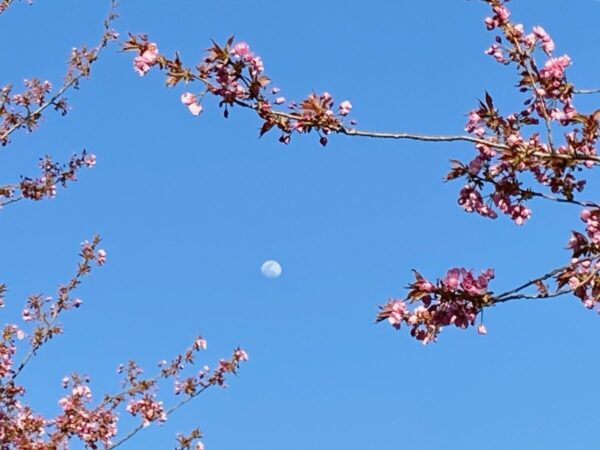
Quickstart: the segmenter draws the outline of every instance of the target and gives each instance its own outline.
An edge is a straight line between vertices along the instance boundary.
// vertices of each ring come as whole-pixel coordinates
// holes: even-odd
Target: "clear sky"
[[[499,292],[565,263],[569,230],[580,227],[578,207],[534,202],[532,220],[521,228],[502,217],[495,221],[464,213],[455,202],[461,183],[441,183],[452,158],[471,159],[470,145],[387,142],[334,136],[324,150],[313,136],[296,137],[288,147],[278,143],[275,134],[258,139],[258,120],[247,111],[235,110],[227,121],[210,98],[201,117],[192,117],[178,99],[184,88],[166,89],[158,72],[141,79],[132,69],[131,56],[112,48],[99,61],[90,80],[68,96],[73,110],[64,118],[50,114],[36,134],[14,134],[13,144],[0,151],[0,172],[3,183],[36,173],[36,160],[48,152],[61,160],[84,147],[98,155],[98,165],[51,201],[13,204],[0,212],[1,281],[10,287],[3,321],[9,321],[29,293],[52,293],[73,271],[80,242],[98,232],[108,253],[108,264],[88,278],[79,292],[85,306],[64,318],[67,333],[43,350],[25,376],[32,404],[49,413],[57,412],[61,378],[72,370],[92,375],[94,393],[118,389],[115,366],[133,357],[149,369],[184,348],[198,332],[208,338],[208,365],[241,344],[252,357],[226,391],[212,390],[160,427],[150,427],[125,449],[172,449],[174,434],[201,425],[207,449],[299,450],[304,449],[491,449],[597,449],[597,431],[600,318],[573,298],[501,305],[486,312],[487,336],[447,328],[436,345],[424,346],[386,325],[373,325],[378,306],[392,296],[402,296],[413,267],[434,279],[452,266],[497,270],[491,288]],[[116,27],[122,34],[146,32],[167,55],[179,49],[185,62],[197,63],[210,38],[222,41],[234,33],[264,59],[266,72],[289,100],[327,89],[338,100],[350,99],[361,128],[441,134],[462,132],[467,114],[487,88],[505,110],[516,107],[515,73],[482,54],[494,37],[484,29],[485,4],[463,0],[286,2],[269,0],[219,2],[124,0]],[[33,7],[18,2],[0,17],[2,84],[36,76],[59,83],[70,48],[97,40],[109,1],[37,0]],[[509,4],[516,20],[545,27],[557,43],[557,54],[569,53],[574,62],[568,77],[582,88],[599,87],[600,5],[597,1],[516,0]],[[284,274],[276,280],[261,276],[260,265],[269,258],[281,262]],[[594,171],[585,197],[599,199],[598,174]],[[598,108],[598,98],[576,99],[584,112]]]

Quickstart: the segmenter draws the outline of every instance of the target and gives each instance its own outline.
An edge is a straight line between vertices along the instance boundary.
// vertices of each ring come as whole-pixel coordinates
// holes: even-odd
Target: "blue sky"
[[[84,147],[98,155],[98,165],[51,201],[11,205],[0,213],[1,280],[11,287],[3,320],[9,321],[29,293],[50,293],[73,273],[79,242],[100,232],[109,263],[86,280],[79,293],[85,306],[63,320],[68,332],[44,349],[25,375],[32,404],[49,413],[56,412],[60,379],[71,370],[91,374],[95,393],[118,388],[115,366],[133,357],[149,369],[184,348],[198,332],[209,339],[208,365],[241,344],[252,356],[228,390],[209,392],[160,427],[151,427],[125,448],[172,448],[174,434],[201,425],[208,449],[441,449],[587,449],[596,447],[598,346],[600,318],[571,298],[502,305],[486,312],[487,336],[447,329],[437,344],[425,347],[385,325],[373,325],[377,305],[402,294],[414,267],[433,279],[454,266],[497,269],[492,288],[499,292],[565,263],[569,230],[580,226],[577,207],[535,202],[531,221],[521,228],[502,218],[492,221],[464,213],[455,202],[461,183],[441,183],[452,159],[470,159],[473,151],[468,145],[388,142],[334,136],[324,150],[313,136],[296,137],[288,147],[278,143],[274,134],[257,139],[259,122],[247,111],[234,110],[227,121],[210,98],[201,117],[192,117],[178,100],[183,88],[166,89],[158,72],[141,79],[132,71],[131,56],[109,49],[80,90],[69,95],[72,111],[64,118],[51,114],[34,135],[19,134],[0,152],[2,181],[36,173],[37,158],[49,153],[62,160]],[[145,32],[168,55],[179,49],[184,60],[195,64],[211,38],[222,41],[234,33],[264,59],[266,71],[287,99],[299,99],[314,90],[352,101],[361,128],[432,133],[461,133],[467,113],[487,89],[505,110],[516,107],[515,74],[483,54],[494,38],[482,24],[487,11],[483,3],[463,1],[399,2],[385,1],[213,2],[177,1],[124,1],[116,27],[122,34]],[[37,1],[32,7],[18,2],[0,17],[2,84],[37,75],[59,84],[70,47],[96,42],[108,2]],[[514,17],[529,27],[542,24],[556,42],[558,54],[568,53],[574,61],[568,78],[581,87],[597,87],[600,3],[584,0],[567,9],[559,0],[514,0],[510,5]],[[260,275],[260,265],[271,258],[283,265],[283,277],[273,280]],[[587,198],[599,198],[598,175],[588,177]],[[583,111],[597,109],[597,97],[576,100]]]

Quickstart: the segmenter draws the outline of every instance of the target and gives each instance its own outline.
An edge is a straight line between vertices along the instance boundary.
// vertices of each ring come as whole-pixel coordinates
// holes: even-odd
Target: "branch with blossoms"
[[[594,146],[598,136],[599,111],[585,116],[575,110],[572,100],[572,86],[566,81],[565,70],[570,61],[568,57],[549,58],[554,44],[542,27],[534,27],[534,33],[525,36],[522,26],[507,22],[509,13],[499,1],[489,1],[496,15],[485,20],[489,27],[502,29],[505,39],[514,44],[512,50],[495,43],[487,52],[504,64],[515,64],[520,75],[519,90],[527,94],[524,109],[504,116],[496,108],[492,97],[488,93],[477,109],[470,112],[466,130],[471,136],[432,136],[403,133],[385,133],[356,130],[343,123],[352,106],[348,101],[341,102],[334,113],[334,101],[328,93],[310,95],[302,101],[289,103],[288,111],[277,110],[276,106],[285,103],[285,98],[277,97],[279,88],[266,89],[271,81],[264,73],[263,61],[251,51],[245,42],[234,44],[230,38],[224,46],[213,45],[200,65],[192,69],[184,66],[179,56],[169,58],[159,53],[157,45],[148,41],[147,36],[131,36],[123,47],[125,51],[135,51],[134,68],[142,76],[155,65],[167,72],[166,84],[170,86],[197,81],[203,84],[204,90],[198,94],[183,92],[180,100],[196,116],[203,111],[202,102],[207,93],[217,97],[226,117],[235,105],[254,110],[263,122],[259,133],[263,135],[275,127],[281,131],[280,142],[289,143],[293,133],[317,132],[321,144],[325,146],[331,133],[355,136],[433,141],[464,141],[474,143],[478,154],[468,164],[455,161],[446,179],[465,178],[466,183],[459,195],[459,203],[467,211],[495,219],[499,211],[510,216],[517,224],[522,224],[532,215],[527,201],[535,197],[575,203],[575,195],[584,189],[585,181],[577,178],[578,172],[589,169],[600,162]],[[540,120],[567,129],[564,133],[564,144],[557,148],[542,141],[538,128]],[[525,175],[533,175],[536,182],[556,196],[533,190]],[[543,68],[539,70],[534,55],[540,51],[549,57]],[[532,128],[532,133],[525,136],[526,127]],[[498,36],[495,42],[502,43],[502,37]]]
[[[207,345],[205,338],[198,337],[192,347],[169,363],[163,361],[158,365],[161,369],[160,374],[151,379],[140,381],[136,379],[140,372],[136,364],[132,362],[128,363],[126,384],[132,387],[110,399],[106,398],[103,403],[109,402],[114,407],[123,402],[125,398],[129,397],[126,409],[132,416],[140,415],[143,421],[127,433],[121,438],[106,448],[114,449],[130,439],[153,421],[164,422],[169,416],[213,386],[222,387],[227,387],[226,378],[228,374],[236,375],[241,363],[246,361],[250,358],[245,351],[239,347],[235,349],[230,359],[221,359],[213,371],[206,365],[194,375],[183,376],[183,370],[188,364],[193,364],[195,353],[200,350],[206,349]],[[154,393],[150,394],[156,386],[156,382],[161,378],[173,380],[174,394],[181,399],[168,408],[163,408],[163,401],[157,402]],[[205,446],[198,440],[202,438],[201,431],[197,428],[187,435],[177,435],[178,449],[191,448],[195,442],[195,450],[202,450]]]
[[[89,48],[85,45],[80,48],[72,48],[67,65],[67,71],[63,84],[56,92],[52,94],[52,84],[48,81],[42,81],[37,78],[23,80],[25,91],[14,93],[12,85],[6,85],[0,89],[0,143],[4,146],[10,142],[9,136],[18,129],[24,128],[31,132],[37,128],[45,110],[51,107],[63,115],[67,114],[69,107],[64,95],[71,88],[78,89],[81,80],[90,76],[92,64],[97,61],[99,54],[113,41],[117,39],[118,35],[111,27],[117,17],[116,10],[118,4],[116,0],[112,0],[110,10],[103,24],[103,33],[99,42],[95,47]],[[10,3],[5,0],[0,7],[0,14]]]
[[[63,378],[62,386],[70,392],[58,400],[61,412],[54,418],[45,418],[17,399],[25,394],[22,386],[13,385],[12,396],[3,398],[4,414],[0,416],[0,430],[4,443],[23,450],[69,448],[71,441],[78,440],[88,448],[115,449],[129,440],[142,430],[154,423],[161,424],[173,413],[209,388],[215,386],[224,387],[227,375],[236,374],[241,363],[248,360],[248,354],[243,350],[237,347],[230,359],[221,359],[213,370],[205,366],[194,375],[184,376],[184,369],[193,364],[199,351],[206,349],[206,340],[199,336],[190,348],[169,363],[161,362],[158,374],[149,378],[142,378],[143,370],[133,361],[119,368],[118,372],[124,374],[123,389],[117,393],[105,395],[100,403],[94,406],[89,377],[75,374]],[[172,380],[175,389],[174,396],[182,398],[170,407],[164,407],[164,401],[158,398],[159,380]],[[197,427],[189,435],[177,435],[178,448],[188,448],[203,449],[202,432]],[[124,414],[141,419],[139,425],[120,435],[117,425],[118,419]]]
[[[17,378],[43,345],[63,331],[59,319],[63,312],[81,307],[82,301],[72,295],[84,276],[90,273],[93,265],[102,266],[106,261],[106,251],[97,248],[101,239],[97,236],[90,242],[86,241],[82,244],[79,264],[76,273],[69,282],[59,287],[56,298],[39,295],[30,296],[22,313],[23,327],[12,323],[4,327],[0,344],[0,437],[6,448],[17,448],[21,450],[68,449],[70,441],[77,439],[88,448],[99,448],[114,449],[130,439],[152,423],[162,423],[173,413],[211,387],[226,387],[227,375],[236,375],[241,363],[248,360],[248,355],[242,348],[236,348],[230,359],[221,359],[214,369],[204,366],[193,374],[185,372],[196,362],[198,352],[207,349],[207,341],[201,335],[195,339],[192,346],[169,362],[161,361],[157,375],[144,379],[142,369],[133,361],[118,368],[118,373],[123,374],[123,387],[118,393],[105,395],[100,403],[93,406],[89,377],[74,374],[61,380],[65,389],[71,392],[58,401],[61,411],[55,418],[46,418],[36,412],[24,402],[25,388],[17,383]],[[180,448],[202,449],[201,432],[197,429],[188,435],[178,435],[177,440]],[[172,382],[175,397],[172,406],[164,407],[164,401],[158,399],[160,380]],[[140,423],[118,437],[117,419],[121,413],[140,418]],[[13,363],[18,352],[19,342],[25,343],[25,355],[19,364]],[[3,283],[0,287],[0,301],[2,303],[6,287]]]
[[[77,308],[82,304],[81,299],[72,297],[72,293],[80,284],[82,279],[91,272],[93,263],[98,266],[104,265],[106,261],[106,251],[97,248],[101,240],[97,234],[91,242],[85,241],[81,244],[80,260],[75,274],[66,284],[60,285],[55,298],[38,294],[30,296],[22,313],[22,321],[31,324],[32,329],[27,333],[22,329],[17,330],[18,336],[23,337],[29,334],[29,350],[20,364],[13,367],[6,367],[0,370],[0,376],[8,375],[8,382],[14,381],[41,347],[55,336],[64,333],[59,321],[61,314],[65,311]],[[15,347],[7,346],[15,351]],[[2,345],[7,345],[6,341]]]
[[[76,154],[72,156],[68,163],[62,165],[58,163],[53,162],[51,156],[46,156],[40,160],[41,175],[35,178],[25,177],[22,176],[19,183],[0,186],[0,207],[26,199],[37,201],[47,198],[54,198],[56,194],[58,186],[66,187],[69,182],[73,182],[77,180],[77,174],[78,170],[84,167],[91,168],[96,164],[96,156],[83,150],[80,154]]]
[[[234,42],[233,36],[223,46],[215,43],[208,49],[201,63],[193,68],[185,66],[177,52],[172,59],[160,53],[156,44],[143,35],[129,37],[122,50],[134,52],[134,69],[142,77],[155,66],[166,73],[166,85],[172,87],[180,84],[200,83],[200,92],[182,92],[181,101],[195,117],[202,113],[206,95],[216,97],[226,119],[235,106],[252,110],[261,121],[260,137],[274,129],[280,132],[279,141],[287,145],[294,134],[315,133],[324,147],[332,133],[360,137],[441,142],[461,141],[473,144],[476,151],[474,158],[467,162],[453,161],[445,180],[464,179],[465,183],[459,193],[458,203],[466,211],[494,219],[502,212],[518,225],[523,225],[531,216],[530,201],[535,198],[585,207],[581,217],[586,224],[586,235],[574,231],[568,245],[573,252],[571,263],[497,296],[487,288],[495,274],[491,268],[478,275],[463,268],[450,269],[444,278],[433,283],[417,272],[405,300],[392,299],[381,308],[377,321],[387,320],[395,327],[408,326],[412,336],[425,343],[435,341],[444,326],[453,325],[462,328],[473,326],[484,308],[510,300],[548,298],[573,293],[591,310],[600,300],[600,232],[600,205],[596,202],[577,198],[587,182],[578,176],[600,164],[596,148],[600,115],[600,110],[587,114],[576,110],[573,94],[594,93],[598,90],[578,90],[567,80],[566,71],[572,60],[566,55],[554,56],[555,43],[540,25],[527,34],[523,25],[512,22],[504,0],[484,0],[493,13],[484,20],[487,30],[498,32],[492,45],[484,52],[503,65],[515,67],[518,76],[517,89],[524,96],[522,109],[507,113],[500,112],[491,94],[487,92],[476,108],[469,112],[464,135],[430,135],[400,132],[381,132],[355,129],[355,120],[346,122],[353,104],[346,100],[337,105],[329,93],[312,93],[300,102],[288,102],[265,74],[263,60],[251,51],[246,42]],[[481,322],[477,329],[482,335],[487,331]],[[527,290],[535,287],[537,291],[532,293]],[[418,303],[413,310],[407,306]],[[549,279],[554,286],[545,285]]]
[[[461,268],[450,269],[444,278],[433,283],[415,271],[415,281],[408,287],[409,291],[405,299],[390,299],[385,305],[381,306],[376,322],[386,321],[398,330],[404,326],[409,328],[411,336],[424,343],[435,342],[444,327],[453,326],[464,329],[475,325],[479,316],[480,320],[477,330],[479,334],[486,334],[487,330],[482,321],[483,309],[512,300],[545,299],[571,294],[579,298],[584,306],[589,309],[596,309],[600,314],[600,208],[582,210],[581,219],[586,225],[586,234],[573,232],[567,247],[572,251],[570,263],[500,294],[496,294],[488,288],[489,283],[494,277],[494,271],[490,268],[476,277],[472,271]],[[552,282],[553,286],[548,285],[548,281]]]
[[[227,387],[226,382],[230,375],[237,375],[241,363],[248,360],[248,353],[237,347],[229,359],[221,359],[212,370],[207,365],[196,371],[191,367],[197,359],[197,353],[207,347],[206,339],[198,336],[190,348],[169,362],[160,362],[157,374],[152,377],[144,377],[142,369],[132,361],[118,370],[124,377],[123,387],[117,393],[104,395],[99,403],[94,405],[89,377],[74,374],[61,380],[68,391],[58,402],[61,411],[54,417],[45,417],[32,409],[25,401],[26,390],[19,377],[46,343],[64,331],[60,322],[64,312],[79,308],[83,302],[73,295],[76,289],[94,267],[106,264],[106,252],[99,248],[100,239],[97,235],[91,242],[83,241],[76,273],[67,283],[60,285],[55,298],[39,294],[29,296],[21,315],[22,325],[10,324],[3,327],[0,342],[0,440],[2,449],[37,450],[67,450],[73,446],[112,449],[119,447],[151,424],[164,422],[172,414],[211,387]],[[68,108],[64,94],[71,88],[77,89],[82,79],[90,75],[91,66],[97,59],[100,52],[118,36],[110,27],[116,17],[115,10],[117,3],[113,0],[100,43],[94,48],[83,47],[72,51],[64,84],[54,94],[50,83],[36,78],[25,81],[25,91],[16,94],[10,85],[0,89],[0,142],[6,146],[11,134],[22,127],[32,132],[38,125],[44,111],[51,107],[66,115]],[[24,177],[17,183],[0,186],[0,207],[25,199],[36,200],[54,197],[58,188],[76,180],[78,169],[95,166],[96,156],[85,151],[75,155],[65,164],[55,163],[49,155],[40,160],[41,173],[37,178]],[[188,433],[177,435],[177,448],[200,450],[204,448],[201,431],[197,428]],[[117,430],[117,419],[126,415],[140,422],[131,429]],[[158,391],[165,384],[172,384],[174,393],[170,399]],[[7,288],[5,284],[0,284],[0,307],[4,307],[4,298]],[[0,3],[0,14],[12,1],[5,0]]]

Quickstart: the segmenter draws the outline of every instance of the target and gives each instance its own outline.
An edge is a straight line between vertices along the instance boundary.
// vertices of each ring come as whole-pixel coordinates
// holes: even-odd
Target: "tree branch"
[[[70,67],[67,76],[67,80],[62,86],[50,99],[42,104],[36,109],[28,114],[12,126],[0,136],[0,142],[6,142],[6,139],[14,132],[32,119],[37,118],[45,110],[50,106],[58,104],[56,102],[71,88],[78,85],[80,80],[85,77],[89,76],[89,71],[80,73],[72,78],[68,76],[71,69]],[[97,59],[97,57],[103,49],[107,47],[111,39],[112,32],[110,26],[113,21],[117,17],[115,11],[118,5],[117,0],[111,0],[111,6],[108,14],[103,23],[103,33],[100,42],[95,48],[95,58],[89,62],[90,67]]]
[[[538,283],[542,282],[570,268],[575,264],[578,264],[585,261],[590,261],[595,258],[589,257],[580,259],[575,263],[570,263],[564,266],[555,269],[541,276],[531,280],[517,287],[502,293],[496,296],[494,296],[493,303],[499,303],[518,298],[544,298],[553,297],[571,292],[572,292],[572,289],[557,292],[553,294],[548,294],[544,296],[541,295],[537,296],[527,296],[524,294],[514,295],[519,292]]]
[[[600,93],[600,89],[574,89],[573,92],[575,94],[595,94]]]
[[[193,399],[198,396],[206,390],[214,385],[210,384],[205,386],[200,389],[195,393],[190,395],[179,402],[166,411],[166,415],[169,416],[174,412],[189,402]],[[122,438],[118,441],[112,445],[106,447],[106,450],[112,450],[118,447],[133,437],[144,428],[143,422],[131,430]]]

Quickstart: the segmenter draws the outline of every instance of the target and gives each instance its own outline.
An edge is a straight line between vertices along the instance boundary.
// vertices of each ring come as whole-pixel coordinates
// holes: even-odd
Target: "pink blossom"
[[[485,52],[485,54],[493,56],[499,63],[504,63],[505,61],[504,54],[503,56],[502,48],[496,44],[493,44],[492,46],[488,48]]]
[[[553,41],[544,29],[540,26],[533,27],[533,32],[535,35],[542,43],[543,48],[546,53],[549,54],[554,50],[555,46]]]
[[[494,6],[493,10],[496,14],[497,18],[502,22],[500,23],[505,23],[508,19],[510,17],[510,13],[506,7],[502,5],[503,6]]]
[[[249,360],[249,356],[247,352],[244,350],[240,348],[238,348],[234,353],[235,358],[236,358],[240,361],[247,361]]]
[[[397,301],[392,301],[391,306],[390,314],[388,318],[389,323],[396,328],[399,328],[402,321],[404,317],[406,310],[406,305],[403,301],[395,300]]]
[[[197,96],[189,92],[186,92],[181,95],[181,101],[184,105],[188,106],[192,104],[197,102]]]
[[[522,225],[527,220],[531,217],[531,210],[523,205],[518,203],[517,205],[513,205],[509,206],[507,212],[511,217],[514,222],[518,225]]]
[[[262,59],[258,56],[256,56],[252,58],[251,63],[251,68],[250,70],[253,75],[257,75],[263,72],[264,70],[264,65]]]
[[[143,397],[134,401],[130,401],[126,408],[129,413],[134,416],[140,414],[142,418],[142,423],[143,427],[149,426],[151,422],[155,421],[164,422],[167,420],[167,415],[163,407],[163,402],[152,400],[154,399],[147,394]]]
[[[198,103],[197,96],[189,92],[186,92],[181,95],[181,102],[187,106],[192,115],[198,116],[203,110],[203,107]]]
[[[547,61],[544,66],[540,71],[540,77],[543,79],[552,79],[561,81],[564,77],[564,72],[566,68],[570,65],[571,61],[568,55],[564,55],[557,58],[552,58]]]
[[[144,51],[139,55],[134,58],[134,69],[140,76],[144,76],[148,72],[151,67],[157,63],[158,57],[158,46],[154,43],[149,43]]]
[[[146,62],[150,65],[152,65],[156,63],[158,58],[158,48],[156,44],[154,43],[149,43],[146,50],[140,55],[146,60]]]
[[[568,283],[571,289],[574,290],[579,286],[580,282],[578,278],[574,276],[569,278]]]
[[[24,309],[22,312],[22,320],[26,322],[33,320],[33,317],[29,309]]]
[[[206,350],[207,348],[207,343],[206,339],[199,337],[195,342],[195,347],[198,349],[202,349]]]
[[[93,154],[89,154],[85,156],[84,161],[85,165],[89,168],[94,166],[96,163],[96,156]]]
[[[245,42],[240,42],[236,44],[235,44],[231,52],[233,55],[241,57],[245,57],[251,55],[250,49],[249,45]]]
[[[285,103],[286,99],[283,97],[280,97],[276,98],[276,99],[274,103],[278,105],[280,105],[284,103]]]
[[[442,281],[443,284],[450,289],[455,289],[458,287],[459,283],[459,277],[461,272],[459,269],[455,268],[448,271],[446,276]]]
[[[593,309],[596,303],[595,302],[593,299],[589,299],[589,298],[584,301],[584,306],[588,309]]]
[[[468,121],[465,127],[465,131],[475,134],[482,137],[485,131],[481,126],[480,128],[480,123],[482,119],[480,115],[474,110],[469,112],[468,117]]]
[[[203,107],[199,104],[196,103],[189,105],[188,108],[192,115],[197,116],[203,111]]]
[[[105,250],[101,249],[99,251],[98,249],[96,261],[99,266],[104,265],[106,262],[106,254]]]
[[[477,329],[478,334],[482,335],[486,335],[487,333],[487,331],[486,327],[482,324],[480,324]]]
[[[536,35],[533,33],[529,33],[531,34],[527,34],[524,39],[525,42],[528,47],[532,47],[535,45],[536,41]]]
[[[339,111],[340,115],[345,116],[349,114],[351,109],[352,109],[352,104],[347,100],[346,100],[339,104]]]

